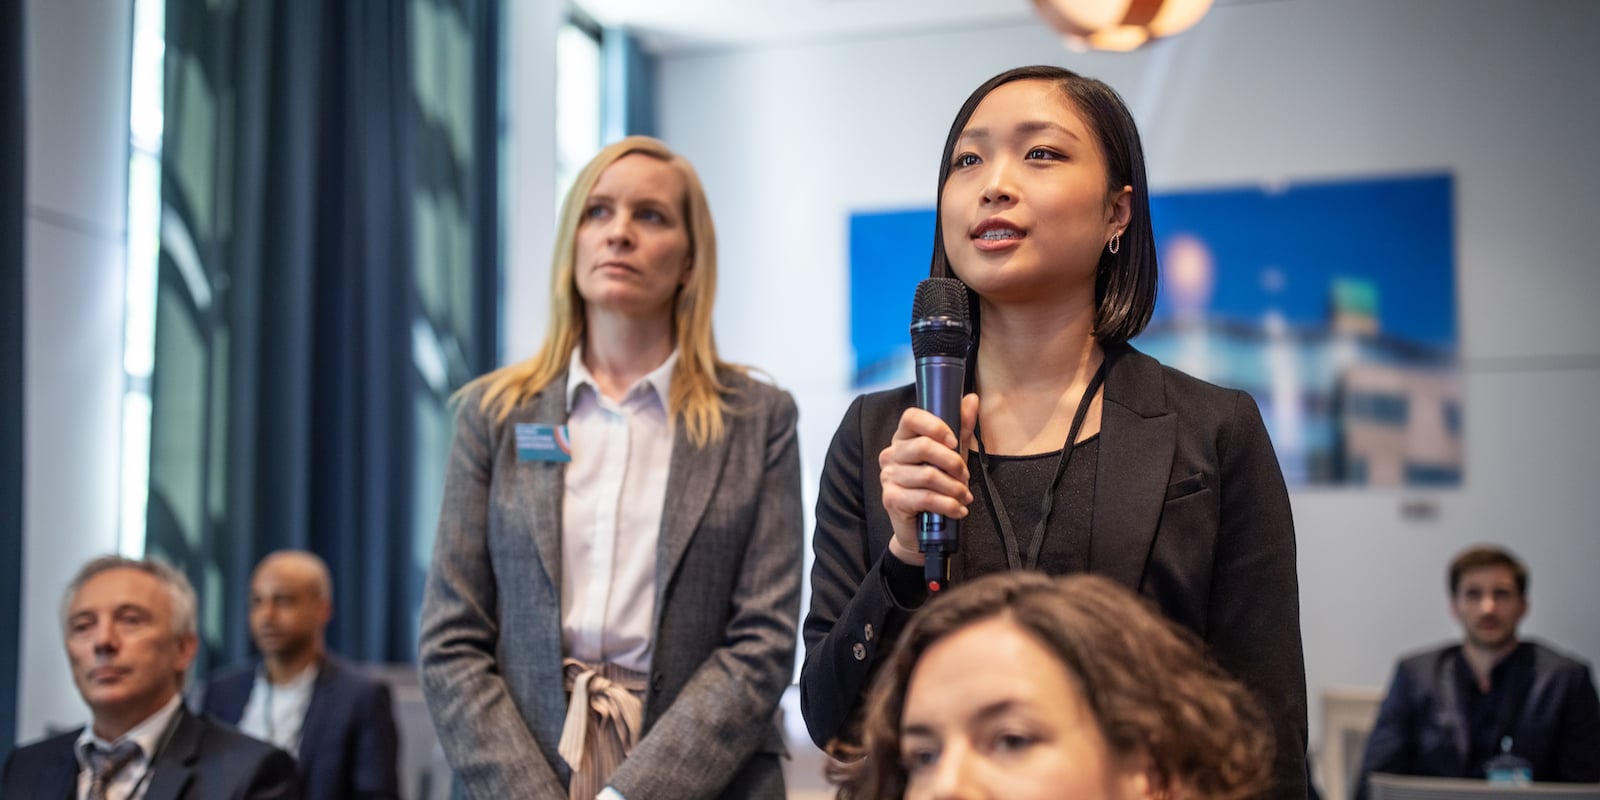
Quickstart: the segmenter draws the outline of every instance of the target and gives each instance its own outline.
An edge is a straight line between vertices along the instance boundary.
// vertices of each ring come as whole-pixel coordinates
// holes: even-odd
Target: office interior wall
[[[847,217],[851,212],[932,206],[942,139],[963,98],[988,76],[1022,63],[1055,63],[1105,80],[1124,94],[1141,126],[1153,190],[1447,170],[1456,176],[1458,307],[1465,393],[1466,474],[1461,488],[1439,491],[1304,490],[1294,493],[1313,742],[1320,690],[1338,685],[1383,686],[1398,653],[1458,636],[1445,605],[1444,565],[1457,550],[1475,541],[1505,542],[1527,560],[1533,574],[1526,633],[1550,640],[1594,663],[1600,656],[1593,571],[1600,562],[1599,428],[1590,409],[1600,394],[1600,286],[1591,221],[1600,216],[1600,162],[1589,150],[1599,123],[1600,6],[1586,0],[1538,0],[1530,5],[1492,0],[1284,0],[1218,6],[1188,34],[1129,55],[1069,53],[1040,23],[672,54],[658,61],[660,134],[697,164],[710,196],[722,251],[716,327],[724,356],[768,369],[798,399],[806,490],[812,499],[827,445],[849,400]],[[1371,253],[1403,270],[1406,253]]]
[[[24,303],[23,593],[16,733],[19,741],[37,737],[49,728],[81,725],[87,715],[67,672],[58,605],[63,588],[83,560],[116,549],[121,400],[131,4],[88,0],[27,0],[25,5],[27,136]]]
[[[541,0],[506,3],[505,92],[505,151],[502,191],[504,256],[502,260],[503,286],[501,313],[500,364],[511,363],[532,356],[542,341],[548,316],[549,265],[557,203],[555,195],[555,39],[565,15],[564,3]]]

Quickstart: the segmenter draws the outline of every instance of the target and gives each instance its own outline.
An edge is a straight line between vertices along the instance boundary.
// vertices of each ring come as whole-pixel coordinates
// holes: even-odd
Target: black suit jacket
[[[219,723],[198,717],[180,706],[178,723],[169,742],[157,756],[145,800],[290,800],[301,797],[293,759],[284,752]],[[6,761],[0,786],[0,797],[9,800],[76,800],[79,767],[73,748],[82,728],[14,750]]]
[[[389,687],[385,683],[362,674],[329,655],[321,663],[303,725],[297,761],[306,800],[373,800],[398,797],[398,739]],[[237,726],[254,685],[257,665],[245,665],[220,674],[207,685],[202,711]]]
[[[1469,757],[1469,723],[1463,691],[1455,675],[1463,657],[1460,643],[1406,657],[1399,664],[1366,746],[1357,793],[1358,800],[1367,794],[1366,780],[1372,773],[1468,778],[1483,777],[1482,762]],[[1527,660],[1505,676],[1514,698],[1515,718],[1507,720],[1515,754],[1531,761],[1535,781],[1572,782],[1600,782],[1600,704],[1588,665],[1533,642],[1522,642],[1521,651],[1509,657]]]
[[[1152,599],[1166,615],[1201,636],[1215,660],[1254,692],[1275,723],[1277,798],[1306,797],[1306,697],[1293,521],[1282,474],[1255,403],[1248,394],[1211,385],[1165,366],[1125,345],[1107,347],[1099,452],[1090,533],[1089,572],[1113,578]],[[801,702],[808,729],[819,747],[842,731],[856,712],[870,677],[911,613],[897,605],[885,582],[883,558],[893,530],[883,509],[878,454],[887,446],[905,408],[915,405],[913,386],[858,397],[848,411],[830,447],[819,490],[810,611],[804,626],[806,657],[801,676]],[[995,546],[989,542],[966,540],[961,547]]]

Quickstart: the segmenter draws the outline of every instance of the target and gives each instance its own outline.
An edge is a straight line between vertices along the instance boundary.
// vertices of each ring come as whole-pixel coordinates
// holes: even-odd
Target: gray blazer
[[[790,394],[740,374],[719,375],[728,387],[725,438],[698,450],[677,425],[657,553],[654,646],[640,742],[609,782],[630,799],[785,796],[778,758],[783,744],[773,713],[793,672],[802,564],[803,523],[795,406]],[[455,777],[455,794],[479,798],[565,798],[570,771],[557,751],[567,702],[562,673],[560,553],[564,464],[517,461],[514,424],[566,422],[564,374],[499,423],[479,409],[480,392],[466,394],[459,408],[421,621],[419,671],[428,706]]]

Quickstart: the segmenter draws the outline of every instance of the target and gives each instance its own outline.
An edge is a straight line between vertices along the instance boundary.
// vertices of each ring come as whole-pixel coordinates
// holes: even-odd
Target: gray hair
[[[182,636],[197,636],[197,596],[192,584],[184,573],[159,557],[147,557],[143,559],[133,559],[118,555],[106,555],[91,560],[80,569],[66,588],[61,602],[61,618],[63,629],[67,627],[72,603],[85,584],[97,575],[116,569],[131,569],[150,575],[165,584],[171,594],[173,633]]]

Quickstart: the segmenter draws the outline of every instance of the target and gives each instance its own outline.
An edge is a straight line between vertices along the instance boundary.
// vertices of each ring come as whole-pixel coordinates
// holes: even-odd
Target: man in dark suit
[[[1464,629],[1464,641],[1401,660],[1364,753],[1357,798],[1366,798],[1368,776],[1376,773],[1485,779],[1492,771],[1539,781],[1600,782],[1600,703],[1587,665],[1545,646],[1518,638],[1517,628],[1527,609],[1527,570],[1505,549],[1476,546],[1455,557],[1449,573],[1452,613]]]
[[[73,678],[92,715],[91,725],[17,749],[7,759],[0,782],[0,797],[33,800],[208,800],[212,798],[300,798],[293,761],[286,753],[228,728],[190,714],[181,701],[182,680],[197,651],[196,596],[184,574],[159,561],[106,556],[85,564],[68,587],[63,604],[66,645]]]
[[[298,755],[299,771],[307,800],[373,800],[398,797],[397,753],[398,741],[389,688],[382,682],[361,674],[327,653],[324,631],[332,616],[331,581],[326,565],[317,555],[302,551],[279,551],[264,558],[252,576],[249,623],[251,634],[262,656],[261,664],[247,664],[221,674],[209,683],[202,709],[254,736]]]

